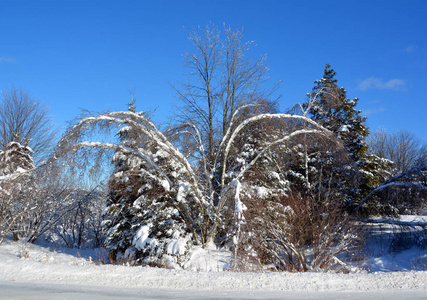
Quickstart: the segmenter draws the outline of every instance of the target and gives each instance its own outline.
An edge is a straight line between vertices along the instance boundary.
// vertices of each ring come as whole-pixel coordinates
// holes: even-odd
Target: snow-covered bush
[[[37,189],[31,177],[31,172],[34,168],[33,161],[31,156],[32,150],[28,147],[23,146],[16,142],[12,142],[7,145],[5,149],[0,150],[0,244],[8,233],[12,233],[15,240],[17,240],[24,236],[28,235],[31,230],[32,224],[32,213],[37,204],[30,195]]]

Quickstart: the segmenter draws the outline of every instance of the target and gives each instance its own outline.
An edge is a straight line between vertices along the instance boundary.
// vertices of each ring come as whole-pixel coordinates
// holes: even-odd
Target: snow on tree
[[[427,166],[419,166],[396,175],[383,182],[374,189],[364,198],[359,203],[355,208],[355,211],[362,210],[366,210],[373,211],[377,214],[382,215],[396,216],[399,214],[424,214],[427,209]]]
[[[18,240],[22,235],[26,233],[26,228],[31,222],[29,214],[34,203],[29,199],[29,195],[37,188],[32,183],[31,176],[31,172],[34,168],[33,160],[31,156],[32,150],[28,147],[23,146],[16,142],[11,142],[2,150],[0,150],[0,242],[4,239],[5,235],[12,231],[15,240]]]
[[[286,114],[262,114],[250,117],[244,120],[237,118],[243,109],[236,111],[231,120],[230,126],[218,148],[214,167],[210,174],[200,174],[200,164],[191,163],[182,153],[143,113],[125,112],[113,112],[83,119],[77,124],[70,128],[59,144],[59,152],[73,154],[84,148],[108,149],[115,151],[114,161],[116,169],[110,180],[111,191],[107,212],[108,220],[107,246],[117,258],[132,258],[141,263],[161,264],[166,262],[181,265],[193,245],[206,246],[215,241],[221,240],[219,234],[235,232],[236,225],[228,227],[230,221],[224,217],[235,211],[236,203],[239,196],[239,186],[257,163],[262,162],[265,156],[273,156],[274,147],[283,144],[302,134],[330,135],[329,131],[306,117]],[[280,136],[266,136],[255,153],[237,168],[232,158],[239,156],[233,151],[240,151],[235,143],[248,133],[247,129],[263,122],[277,120],[299,120],[308,123],[307,128],[293,131],[283,131]],[[85,133],[98,129],[116,128],[120,127],[119,133],[122,137],[119,143],[84,141]],[[207,179],[217,180],[218,189],[214,191]],[[193,126],[195,139],[197,139],[197,128]],[[214,175],[220,169],[221,177]],[[203,143],[198,144],[203,148]]]
[[[324,144],[312,143],[305,147],[305,160],[309,162],[302,168],[308,178],[311,174],[310,183],[317,182],[317,187],[311,186],[318,193],[325,193],[325,187],[331,187],[335,194],[335,198],[341,198],[344,205],[352,206],[369,193],[383,178],[381,170],[385,170],[390,167],[390,163],[372,154],[368,154],[365,139],[369,133],[365,124],[366,118],[361,116],[361,111],[355,108],[358,102],[357,98],[351,100],[347,98],[345,89],[338,86],[335,72],[327,63],[322,79],[315,81],[315,86],[310,94],[310,100],[303,105],[304,112],[314,120],[332,132],[342,143],[345,151],[337,151]],[[323,190],[318,188],[323,186]]]
[[[23,146],[17,142],[9,142],[4,150],[0,150],[0,176],[4,176],[9,175],[22,173],[29,170],[33,169],[34,167],[33,161],[31,155],[32,152],[31,148]]]
[[[131,137],[133,132],[132,127],[124,126],[119,131],[120,140],[122,144],[134,149],[143,148],[150,153],[151,160],[162,167],[167,179],[161,177],[151,165],[144,160],[119,151],[115,153],[113,159],[116,169],[109,182],[110,193],[105,216],[109,219],[104,223],[107,233],[106,246],[111,258],[118,260],[125,259],[140,263],[162,266],[166,264],[177,264],[177,256],[185,257],[187,251],[187,244],[191,239],[192,234],[178,210],[185,210],[188,214],[194,212],[189,208],[185,208],[180,199],[186,196],[187,188],[181,166],[172,156],[150,140],[142,141]],[[198,214],[191,214],[189,218],[198,218]],[[177,185],[177,189],[170,188]]]
[[[306,105],[309,110],[309,115],[315,120],[336,134],[344,143],[346,149],[354,161],[358,161],[365,153],[367,149],[364,138],[369,134],[365,124],[366,118],[361,116],[361,111],[356,110],[355,107],[359,99],[357,98],[351,100],[347,98],[345,89],[337,85],[337,79],[335,79],[336,72],[327,64],[325,67],[324,74],[321,80],[315,80],[316,85],[310,94],[316,101],[311,101]]]
[[[175,123],[162,133],[151,121],[147,114],[136,112],[134,102],[129,105],[130,111],[108,113],[82,119],[67,132],[59,144],[59,152],[78,155],[92,149],[114,151],[114,172],[109,181],[110,193],[106,212],[107,246],[113,259],[130,261],[143,264],[184,266],[194,246],[207,247],[213,243],[233,250],[235,257],[242,249],[249,253],[251,231],[246,225],[247,206],[260,197],[268,211],[277,207],[286,208],[282,202],[289,189],[288,174],[291,170],[284,158],[291,148],[297,148],[304,141],[307,149],[308,141],[321,141],[326,145],[333,145],[334,150],[343,148],[331,131],[306,115],[276,114],[274,101],[269,100],[272,91],[261,89],[267,69],[264,56],[252,62],[247,53],[252,43],[242,43],[242,33],[225,28],[225,39],[221,39],[220,34],[215,26],[208,26],[200,34],[194,31],[188,34],[196,52],[185,54],[186,64],[191,72],[187,82],[174,89],[182,105],[177,107]],[[119,142],[96,142],[86,140],[87,133],[118,128]],[[306,172],[303,176],[308,187],[311,183]],[[304,166],[309,162],[305,154]]]
[[[24,146],[29,146],[34,151],[32,155],[36,165],[43,159],[45,159],[51,149],[56,138],[56,133],[51,122],[51,117],[46,107],[37,99],[28,94],[25,90],[13,87],[0,93],[0,147],[5,149],[10,142],[17,142]]]
[[[350,269],[344,261],[352,259],[343,254],[358,246],[360,237],[350,218],[333,195],[328,197],[318,194],[314,197],[296,192],[289,178],[289,167],[295,166],[288,161],[296,156],[292,153],[291,146],[304,140],[309,141],[323,142],[339,149],[341,144],[332,136],[304,133],[308,126],[301,121],[303,119],[269,120],[262,120],[247,127],[245,132],[235,140],[237,156],[229,173],[231,178],[251,164],[244,176],[237,175],[236,199],[227,205],[231,207],[235,204],[234,215],[227,217],[232,220],[228,228],[230,237],[229,244],[234,254],[233,267],[239,270],[263,270],[265,266],[278,270],[286,271],[345,270]],[[286,143],[270,144],[270,140],[278,140],[296,131],[302,132]],[[253,159],[261,152],[265,153],[254,163]],[[304,158],[302,152],[300,158]]]

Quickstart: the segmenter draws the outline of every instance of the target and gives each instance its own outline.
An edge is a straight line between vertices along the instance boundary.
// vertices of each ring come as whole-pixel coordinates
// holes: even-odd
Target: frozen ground
[[[193,271],[173,270],[145,267],[131,267],[111,265],[97,265],[95,261],[98,254],[89,251],[64,253],[58,250],[37,245],[28,245],[7,240],[0,246],[0,299],[125,299],[279,299],[283,298],[306,299],[322,298],[327,299],[373,299],[427,299],[427,271],[389,272],[361,272],[353,274],[305,273],[242,273],[207,271]],[[210,259],[216,258],[217,264],[223,263],[224,253],[216,253],[212,249],[205,261],[206,265],[211,264]],[[200,252],[198,261],[202,261]]]

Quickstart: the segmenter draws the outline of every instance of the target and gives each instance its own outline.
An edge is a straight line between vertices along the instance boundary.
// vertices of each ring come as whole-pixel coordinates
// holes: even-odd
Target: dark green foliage
[[[168,263],[180,263],[179,256],[185,254],[186,245],[191,236],[179,211],[179,203],[175,201],[177,197],[177,191],[171,187],[177,183],[182,173],[167,152],[160,149],[147,139],[142,136],[136,136],[130,127],[123,127],[119,132],[119,136],[123,144],[133,148],[142,147],[151,154],[152,160],[157,164],[163,166],[163,171],[176,182],[171,185],[153,170],[152,166],[137,157],[120,152],[116,153],[113,159],[116,169],[109,181],[109,198],[107,202],[105,229],[107,233],[106,246],[110,254],[110,259],[117,261],[129,261],[133,263],[162,266]]]
[[[369,133],[365,124],[366,118],[361,116],[361,111],[354,109],[359,99],[357,98],[351,100],[347,98],[345,89],[337,86],[337,79],[335,79],[336,72],[327,64],[324,71],[323,79],[315,81],[316,85],[310,94],[310,98],[314,100],[306,105],[312,118],[326,128],[335,133],[343,142],[345,148],[351,157],[356,162],[365,157],[367,149],[364,139]]]
[[[309,159],[311,182],[317,182],[323,189],[316,188],[315,193],[326,193],[325,187],[330,187],[330,192],[340,195],[344,201],[345,205],[352,206],[369,193],[372,189],[385,180],[383,171],[390,167],[390,162],[373,155],[368,155],[365,139],[369,133],[366,123],[366,117],[361,116],[361,111],[356,109],[358,99],[348,99],[344,88],[337,85],[336,72],[327,64],[324,70],[324,74],[322,79],[315,81],[315,86],[309,95],[310,100],[302,106],[311,118],[332,132],[342,144],[342,148],[337,147],[333,148],[327,145],[322,145],[318,142],[307,145]]]

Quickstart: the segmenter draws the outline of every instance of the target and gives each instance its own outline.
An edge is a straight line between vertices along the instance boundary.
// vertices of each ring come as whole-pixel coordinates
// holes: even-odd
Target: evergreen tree
[[[357,98],[351,100],[347,97],[345,88],[337,86],[336,72],[326,63],[322,79],[315,81],[315,85],[312,91],[309,95],[311,100],[303,106],[307,111],[310,117],[323,126],[334,133],[338,139],[342,142],[345,152],[348,153],[350,159],[344,164],[338,164],[332,169],[328,169],[327,172],[332,172],[336,175],[322,176],[324,178],[335,176],[338,181],[331,185],[331,182],[323,183],[336,188],[335,193],[338,192],[345,196],[347,200],[347,205],[352,205],[365,196],[375,187],[384,180],[381,175],[381,171],[390,166],[388,161],[384,161],[373,155],[368,154],[368,149],[365,140],[369,133],[368,129],[365,123],[367,118],[361,115],[361,111],[355,108],[359,99]],[[323,159],[316,161],[323,166],[333,165],[337,158],[334,153],[328,151],[321,155]],[[311,148],[310,153],[318,153]],[[354,181],[354,177],[358,179],[358,183]]]
[[[187,244],[191,239],[191,234],[186,226],[176,201],[179,193],[183,191],[173,189],[183,175],[179,165],[164,151],[146,137],[139,135],[129,126],[124,126],[119,130],[118,135],[122,145],[132,148],[144,148],[154,162],[161,167],[167,176],[173,180],[172,186],[165,180],[161,180],[161,176],[156,172],[150,164],[139,158],[123,152],[117,151],[113,158],[115,169],[109,181],[109,197],[107,203],[106,216],[107,220],[104,225],[107,234],[106,239],[106,246],[110,254],[110,258],[117,261],[129,261],[139,264],[147,264],[159,266],[180,264],[184,263],[187,252]],[[198,216],[188,216],[196,218]]]
[[[345,148],[354,161],[358,161],[366,156],[367,147],[364,140],[369,133],[365,123],[366,117],[361,116],[361,111],[354,109],[359,99],[357,98],[351,100],[346,97],[346,90],[342,87],[338,87],[335,77],[336,73],[327,63],[324,72],[323,78],[315,81],[315,86],[309,95],[315,100],[308,104],[309,112],[312,118],[326,128],[335,133],[343,142]]]
[[[0,150],[0,239],[6,235],[10,229],[12,231],[14,239],[18,240],[22,237],[27,234],[32,224],[31,212],[35,207],[36,203],[33,202],[34,194],[36,187],[31,177],[31,170],[35,167],[31,155],[32,151],[29,147],[23,146],[17,142],[9,142],[4,150]]]
[[[31,157],[32,149],[26,146],[23,146],[17,142],[11,142],[7,144],[4,150],[0,150],[0,176],[11,175],[15,173],[30,170],[34,168],[33,158]]]

